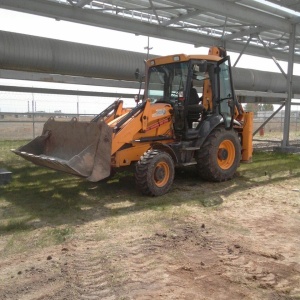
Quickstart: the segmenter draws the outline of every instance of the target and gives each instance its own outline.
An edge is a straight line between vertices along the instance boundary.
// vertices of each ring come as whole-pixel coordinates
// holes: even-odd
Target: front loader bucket
[[[96,182],[109,176],[111,169],[111,153],[112,129],[104,121],[94,122],[78,122],[75,117],[69,122],[58,122],[51,118],[44,125],[42,135],[36,138],[27,144],[17,149],[12,151],[16,154],[38,165],[44,166],[52,169],[83,177],[90,181]]]

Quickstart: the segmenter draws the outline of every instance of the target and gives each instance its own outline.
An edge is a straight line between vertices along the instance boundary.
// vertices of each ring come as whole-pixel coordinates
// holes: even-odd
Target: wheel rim
[[[226,170],[230,168],[234,163],[235,157],[235,148],[233,142],[229,140],[225,140],[219,145],[218,154],[218,164],[221,169]]]
[[[165,162],[159,162],[156,166],[154,173],[154,179],[156,186],[161,187],[162,187],[167,184],[168,181],[170,176],[170,170],[168,164]]]

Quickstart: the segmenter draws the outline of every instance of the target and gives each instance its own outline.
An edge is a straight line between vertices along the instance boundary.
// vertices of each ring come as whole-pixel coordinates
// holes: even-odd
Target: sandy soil
[[[187,299],[300,299],[300,193],[299,177],[287,181],[260,185],[251,185],[242,191],[238,189],[229,193],[225,189],[214,200],[220,205],[210,206],[179,204],[159,222],[155,221],[155,212],[136,211],[134,220],[129,227],[125,220],[129,215],[122,215],[115,219],[120,226],[107,224],[105,232],[99,229],[103,227],[103,211],[100,207],[94,211],[91,221],[77,225],[75,234],[63,244],[41,250],[37,249],[19,255],[10,255],[0,262],[0,299],[22,299],[26,300],[41,299],[101,299],[105,300],[120,299],[176,299],[180,300]],[[139,220],[153,217],[153,224],[147,227],[138,224]],[[122,222],[127,225],[125,229]]]

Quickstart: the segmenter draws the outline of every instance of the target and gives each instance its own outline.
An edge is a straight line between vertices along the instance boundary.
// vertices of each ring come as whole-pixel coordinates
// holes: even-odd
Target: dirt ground
[[[89,220],[84,220],[76,226],[74,234],[62,244],[41,249],[33,247],[31,251],[20,254],[9,255],[0,262],[0,299],[21,300],[51,299],[55,300],[70,299],[100,299],[107,300],[136,299],[140,300],[153,299],[271,299],[300,299],[300,192],[299,177],[261,185],[252,184],[242,189],[236,189],[226,183],[220,183],[222,192],[211,198],[210,202],[219,205],[189,205],[183,202],[165,211],[130,210],[131,202],[121,200],[106,204],[106,208],[127,207],[129,213],[113,216],[114,222],[103,217],[103,206],[94,207]],[[187,197],[192,186],[181,186],[177,193],[183,193]],[[211,183],[204,183],[199,192],[204,191]],[[2,245],[5,241],[5,237],[1,237]],[[38,227],[35,234],[39,234]]]

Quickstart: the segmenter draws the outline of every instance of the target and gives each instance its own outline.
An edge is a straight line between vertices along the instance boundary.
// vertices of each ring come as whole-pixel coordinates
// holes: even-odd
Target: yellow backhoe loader
[[[143,100],[133,108],[124,108],[121,100],[116,101],[98,115],[90,122],[80,122],[75,118],[69,122],[63,122],[50,118],[45,124],[41,135],[22,147],[11,151],[36,164],[82,177],[94,182],[99,181],[110,176],[112,169],[135,165],[135,176],[137,186],[143,194],[154,196],[162,195],[168,192],[173,182],[176,167],[195,165],[200,176],[205,180],[224,181],[233,177],[241,161],[252,161],[252,140],[253,114],[244,112],[235,95],[232,79],[230,61],[224,49],[211,46],[208,55],[173,55],[146,60],[145,90]]]

